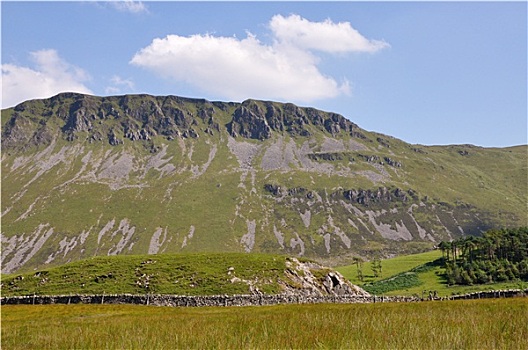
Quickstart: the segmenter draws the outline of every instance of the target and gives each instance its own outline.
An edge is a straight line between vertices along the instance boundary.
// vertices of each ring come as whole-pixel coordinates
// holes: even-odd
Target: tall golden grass
[[[510,299],[445,301],[416,303],[293,305],[284,305],[265,307],[195,308],[179,308],[125,305],[22,305],[2,307],[2,349],[162,349],[191,348],[208,349],[285,348],[308,349],[318,348],[375,349],[528,349],[528,298]]]

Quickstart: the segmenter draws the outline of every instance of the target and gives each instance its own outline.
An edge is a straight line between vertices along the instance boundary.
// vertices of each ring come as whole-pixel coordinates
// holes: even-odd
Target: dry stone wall
[[[390,297],[368,296],[345,295],[339,296],[309,296],[288,294],[276,295],[222,295],[200,296],[170,295],[154,295],[113,294],[109,295],[60,295],[52,296],[44,295],[22,296],[4,297],[0,298],[1,305],[30,304],[38,305],[45,304],[129,304],[183,307],[228,306],[253,306],[287,304],[307,304],[330,303],[364,303],[387,302],[408,302],[419,301],[418,297]]]
[[[204,296],[170,295],[104,294],[102,295],[37,295],[5,297],[0,298],[0,305],[13,305],[24,304],[28,305],[59,304],[128,304],[183,307],[240,306],[254,306],[288,304],[302,304],[339,303],[343,304],[358,303],[403,302],[415,302],[427,300],[440,300],[438,299],[422,299],[417,296],[396,296],[334,295],[307,295],[284,294],[274,295],[216,295]],[[441,299],[447,300],[497,298],[528,297],[528,289],[511,289],[509,290],[497,290],[456,295]]]
[[[502,290],[482,291],[470,293],[459,295],[455,295],[450,297],[451,300],[468,299],[474,299],[497,298],[520,297],[524,297],[528,296],[528,289],[523,290],[517,289],[510,289],[508,290]]]

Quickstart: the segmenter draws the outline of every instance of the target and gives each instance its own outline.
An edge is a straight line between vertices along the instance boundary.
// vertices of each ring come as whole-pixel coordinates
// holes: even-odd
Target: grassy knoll
[[[31,273],[6,275],[2,276],[2,296],[40,294],[84,294],[145,293],[199,295],[230,294],[243,294],[249,292],[249,285],[244,281],[249,281],[262,291],[268,293],[276,293],[281,290],[277,282],[279,278],[284,279],[286,257],[275,255],[232,253],[210,253],[208,254],[171,254],[149,255],[126,255],[106,257],[96,257],[67,264],[58,267],[40,270]],[[232,282],[235,277],[239,279]]]
[[[528,336],[528,304],[525,298],[394,304],[303,305],[286,305],[266,307],[190,308],[178,308],[119,305],[61,305],[31,306],[23,305],[2,307],[2,349],[114,349],[233,348],[282,348],[417,349],[525,349]]]
[[[447,284],[444,276],[445,268],[435,264],[434,261],[443,255],[439,250],[424,253],[402,256],[382,261],[382,275],[375,278],[372,268],[372,262],[367,262],[363,263],[363,268],[364,281],[359,281],[357,274],[357,266],[354,264],[335,268],[353,283],[362,287],[366,290],[374,294],[393,295],[421,295],[425,292],[427,296],[429,291],[437,291],[439,296],[449,296],[455,294],[475,292],[476,291],[506,289],[523,289],[528,288],[528,282],[508,282],[463,286],[458,285],[450,286]]]

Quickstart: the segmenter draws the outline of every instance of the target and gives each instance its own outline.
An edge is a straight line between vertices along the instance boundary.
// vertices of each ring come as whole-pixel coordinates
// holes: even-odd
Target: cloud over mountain
[[[174,35],[154,39],[151,44],[137,52],[130,62],[134,65],[145,68],[167,78],[185,82],[218,97],[234,100],[242,100],[248,98],[287,100],[307,102],[320,99],[332,98],[350,91],[348,81],[339,82],[333,77],[327,76],[320,71],[317,65],[320,60],[316,52],[338,53],[347,52],[374,52],[389,46],[385,42],[368,40],[364,37],[347,22],[335,23],[329,20],[322,22],[311,22],[297,15],[286,17],[275,15],[268,24],[273,38],[273,44],[263,43],[250,33],[243,39],[197,34],[186,37]]]
[[[25,100],[39,98],[44,98],[52,96],[60,92],[66,91],[84,93],[92,93],[90,89],[82,83],[90,78],[85,71],[67,62],[59,56],[56,50],[49,49],[30,52],[31,60],[36,64],[34,69],[13,64],[2,64],[2,108],[10,107]]]

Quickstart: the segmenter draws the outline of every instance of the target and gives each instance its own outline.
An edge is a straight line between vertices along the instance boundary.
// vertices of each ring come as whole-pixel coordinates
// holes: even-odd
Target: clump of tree
[[[528,282],[528,227],[521,228],[494,230],[487,231],[482,237],[471,236],[449,242],[442,242],[438,245],[443,254],[443,259],[446,270],[445,274],[449,285],[458,284],[465,285],[522,280]]]

